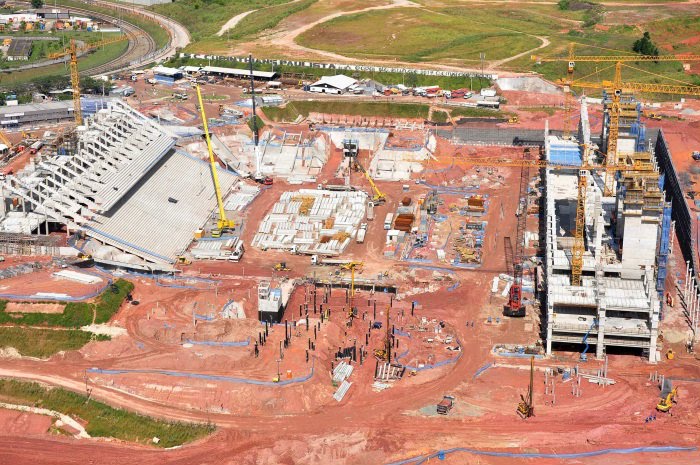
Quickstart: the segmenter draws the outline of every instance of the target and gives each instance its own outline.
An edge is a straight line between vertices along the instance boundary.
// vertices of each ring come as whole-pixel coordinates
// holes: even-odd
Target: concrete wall
[[[670,151],[663,135],[663,131],[659,130],[655,145],[655,154],[660,167],[665,177],[665,190],[672,204],[672,218],[676,223],[675,228],[678,239],[678,244],[680,247],[685,261],[690,261],[692,267],[697,273],[698,267],[698,262],[694,250],[696,250],[696,242],[694,238],[691,214],[684,198],[683,189],[681,185],[675,168],[672,163]]]
[[[622,264],[626,270],[623,273],[623,277],[630,278],[640,277],[643,273],[641,266],[654,266],[656,261],[656,255],[658,228],[658,223],[643,222],[641,216],[633,215],[625,215],[624,222]]]

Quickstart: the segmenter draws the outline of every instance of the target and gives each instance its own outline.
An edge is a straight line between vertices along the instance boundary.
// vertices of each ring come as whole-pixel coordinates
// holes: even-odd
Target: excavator
[[[677,392],[678,388],[676,387],[670,390],[666,396],[661,398],[656,407],[657,410],[661,412],[669,412],[674,403],[676,403]]]

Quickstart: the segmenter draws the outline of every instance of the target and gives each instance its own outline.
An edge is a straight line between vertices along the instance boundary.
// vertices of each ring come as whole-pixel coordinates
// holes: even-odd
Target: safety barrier
[[[244,341],[234,341],[230,342],[222,341],[224,342],[212,341],[195,341],[190,339],[186,339],[186,343],[197,345],[209,346],[226,347],[244,347],[250,345],[250,338]]]
[[[437,271],[449,273],[454,273],[454,270],[452,270],[445,268],[436,266],[422,265],[411,265],[408,267],[412,269],[415,268],[424,269],[433,271]]]
[[[32,295],[15,294],[9,293],[0,294],[0,299],[18,300],[41,301],[66,302],[78,302],[88,300],[96,297],[103,293],[113,282],[113,279],[94,273],[86,272],[85,270],[79,269],[80,273],[88,274],[94,276],[104,279],[106,278],[106,284],[96,290],[80,296],[69,296],[53,297],[49,295],[44,295],[40,296]]]
[[[313,377],[314,371],[313,363],[311,369],[308,375],[300,377],[283,380],[278,382],[258,380],[217,375],[213,375],[166,370],[146,369],[110,369],[88,368],[87,372],[92,373],[112,375],[131,374],[152,374],[176,377],[228,382],[238,384],[246,384],[271,387],[277,387],[284,386],[306,382]]]
[[[420,367],[415,367],[403,364],[399,361],[408,355],[409,351],[408,349],[402,353],[395,356],[394,360],[408,370],[417,371],[422,371],[436,368],[448,365],[457,362],[462,355],[462,351],[460,350],[457,356],[438,362]],[[393,334],[404,337],[411,338],[410,334],[396,329],[394,327]],[[461,347],[461,342],[458,340],[456,340],[457,344]]]
[[[316,131],[333,132],[349,132],[372,133],[387,133],[391,132],[387,129],[381,128],[375,128],[353,127],[352,126],[346,127],[342,127],[320,126],[316,125]]]
[[[697,447],[664,446],[644,446],[646,447],[626,448],[617,448],[601,449],[592,451],[575,453],[522,453],[498,451],[489,451],[460,447],[437,451],[431,454],[418,456],[412,458],[390,463],[386,465],[419,465],[428,461],[432,458],[440,457],[442,460],[448,454],[459,452],[475,455],[495,457],[520,458],[559,459],[576,459],[608,455],[620,455],[644,453],[692,452],[697,450]]]
[[[447,288],[448,293],[449,292],[452,292],[458,288],[461,284],[460,282],[456,282],[451,286]]]
[[[199,277],[165,277],[148,273],[144,273],[132,270],[133,271],[126,272],[120,271],[119,276],[125,275],[138,278],[154,280],[154,283],[158,286],[162,287],[197,290],[206,290],[215,287],[220,281],[212,279]],[[198,287],[193,285],[169,283],[165,281],[176,281],[179,280],[197,282],[209,284],[207,287]],[[96,268],[105,273],[113,275],[115,274],[107,269],[96,265]]]
[[[410,333],[394,328],[393,330],[393,334],[404,337],[411,338]]]
[[[486,364],[478,369],[473,376],[472,379],[476,379],[479,376],[484,372],[493,366],[490,362]]]

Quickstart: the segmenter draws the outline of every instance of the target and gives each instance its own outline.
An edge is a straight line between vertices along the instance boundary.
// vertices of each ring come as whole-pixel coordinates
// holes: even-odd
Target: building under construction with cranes
[[[639,104],[630,95],[622,95],[617,141],[610,142],[611,99],[604,98],[605,118],[600,138],[592,137],[586,102],[582,103],[578,137],[566,139],[545,133],[545,153],[550,165],[564,165],[572,168],[546,170],[545,221],[546,241],[546,305],[543,309],[543,331],[546,335],[546,352],[549,356],[556,348],[580,350],[582,361],[591,355],[601,359],[607,353],[642,353],[651,361],[658,361],[657,341],[671,225],[671,206],[665,199],[663,174],[659,172],[651,140],[647,142]],[[614,144],[617,148],[615,155],[619,170],[606,170],[600,164],[607,162],[598,155]],[[577,245],[583,256],[577,272],[576,259]]]

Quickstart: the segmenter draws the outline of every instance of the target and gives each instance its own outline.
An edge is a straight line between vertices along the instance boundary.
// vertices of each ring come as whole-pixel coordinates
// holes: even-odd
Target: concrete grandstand
[[[120,101],[113,101],[107,109],[101,110],[78,131],[77,146],[74,155],[48,157],[3,180],[5,202],[0,231],[31,231],[35,225],[54,223],[65,225],[69,233],[77,232],[82,249],[104,264],[148,270],[169,270],[193,239],[195,230],[203,226],[210,216],[216,201],[208,163],[174,149],[175,137],[158,125]],[[220,175],[222,189],[226,194],[239,178],[224,170]]]

